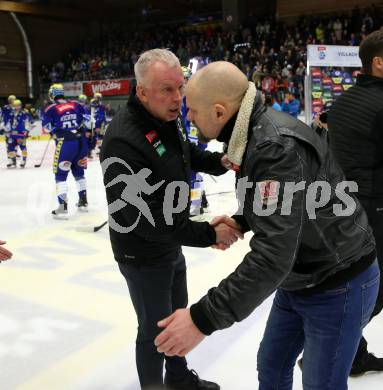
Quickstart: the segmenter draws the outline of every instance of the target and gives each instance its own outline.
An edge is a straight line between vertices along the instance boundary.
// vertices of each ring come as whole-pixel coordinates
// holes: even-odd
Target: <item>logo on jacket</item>
[[[279,188],[279,181],[267,180],[258,183],[260,194],[262,204],[267,206],[275,204],[278,202]]]
[[[159,138],[157,133],[155,130],[151,130],[153,131],[148,132],[145,136],[147,139],[152,145],[157,153],[160,157],[166,152],[166,149],[162,142]]]
[[[151,131],[145,135],[145,136],[150,143],[152,144],[155,139],[158,138],[158,135],[156,131],[154,130]]]

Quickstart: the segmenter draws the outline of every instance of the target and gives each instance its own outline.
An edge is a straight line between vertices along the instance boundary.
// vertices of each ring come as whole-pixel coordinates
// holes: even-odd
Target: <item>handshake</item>
[[[8,250],[5,248],[1,246],[7,243],[6,242],[1,240],[0,241],[0,264],[3,261],[11,259],[12,255],[12,253]]]
[[[243,239],[243,234],[241,231],[241,227],[234,219],[227,216],[223,215],[214,218],[209,224],[215,229],[216,235],[216,244],[211,247],[215,249],[226,250],[234,243],[239,239],[237,238]]]

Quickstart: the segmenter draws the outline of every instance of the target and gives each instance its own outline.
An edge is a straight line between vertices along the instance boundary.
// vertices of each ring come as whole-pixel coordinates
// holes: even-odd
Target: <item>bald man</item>
[[[237,215],[217,217],[212,224],[224,222],[245,232],[254,231],[249,250],[236,270],[189,309],[180,309],[158,324],[164,329],[155,341],[158,351],[170,356],[184,356],[208,335],[244,319],[269,296],[277,291],[258,353],[259,390],[292,390],[293,370],[297,358],[303,350],[303,381],[305,390],[346,390],[348,374],[364,327],[372,312],[379,287],[379,270],[376,259],[374,240],[364,212],[355,196],[348,193],[355,190],[352,183],[343,183],[344,177],[328,149],[327,142],[302,122],[286,114],[265,107],[258,91],[234,65],[224,62],[216,62],[208,65],[192,77],[187,86],[186,94],[190,120],[196,125],[207,140],[217,139],[228,144],[228,158],[237,169],[239,208]],[[224,250],[225,245],[215,245]]]

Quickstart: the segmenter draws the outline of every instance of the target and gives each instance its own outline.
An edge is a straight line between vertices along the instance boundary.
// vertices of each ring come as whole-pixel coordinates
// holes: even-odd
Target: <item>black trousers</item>
[[[377,257],[381,274],[380,277],[380,285],[377,299],[372,316],[371,316],[370,320],[381,312],[383,307],[383,199],[369,199],[359,198],[368,215],[369,223],[372,228],[376,243]],[[361,363],[368,354],[367,341],[362,336],[357,353],[354,360],[354,364]]]
[[[142,388],[160,388],[163,383],[163,372],[164,360],[166,360],[166,374],[175,379],[183,378],[188,370],[185,358],[177,357],[167,357],[163,354],[158,353],[154,344],[154,339],[162,331],[157,325],[158,321],[167,317],[177,309],[186,307],[188,300],[185,259],[180,249],[155,265],[128,265],[124,263],[119,263],[120,270],[127,282],[132,302],[136,311],[138,322],[138,332],[136,342],[136,362],[139,379]]]

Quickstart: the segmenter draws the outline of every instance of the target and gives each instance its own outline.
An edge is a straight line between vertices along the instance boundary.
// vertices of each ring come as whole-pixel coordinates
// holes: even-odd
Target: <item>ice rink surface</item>
[[[52,220],[50,213],[56,206],[54,179],[51,168],[54,149],[53,142],[49,148],[49,156],[40,169],[32,166],[40,160],[46,141],[29,141],[29,156],[26,169],[6,170],[5,143],[0,141],[0,239],[7,240],[7,247],[15,253],[12,261],[0,264],[0,390],[135,390],[139,388],[134,359],[136,320],[125,282],[113,258],[106,227],[97,233],[78,232],[75,227],[101,224],[108,216],[99,160],[91,161],[87,170],[89,213],[77,213],[75,205],[77,197],[74,181],[70,179],[70,219],[66,221]],[[223,390],[244,390],[257,389],[256,355],[272,300],[271,296],[249,318],[227,330],[215,333],[188,356],[189,366],[197,371],[201,377],[218,382]],[[245,239],[224,252],[208,249],[184,248],[188,269],[189,302],[193,303],[233,270],[248,251],[249,233]],[[206,188],[211,209],[211,216],[235,212],[234,174],[228,173],[215,181],[206,176]],[[364,330],[372,353],[383,357],[383,313]],[[348,381],[350,390],[383,390],[383,374],[368,374]],[[300,369],[296,368],[294,375],[294,390],[302,389]]]

